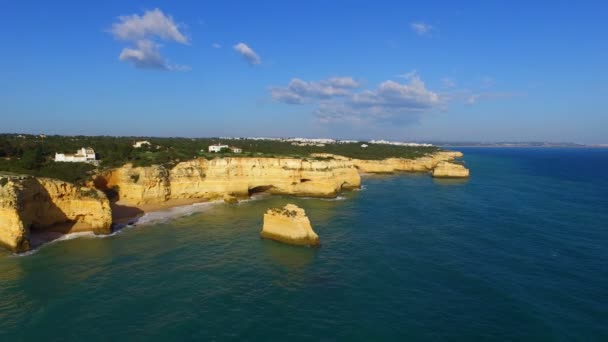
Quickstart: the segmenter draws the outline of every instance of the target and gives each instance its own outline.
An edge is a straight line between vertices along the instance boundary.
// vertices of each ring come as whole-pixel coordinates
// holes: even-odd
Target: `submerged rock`
[[[436,167],[433,169],[432,174],[433,177],[442,178],[464,178],[469,177],[469,169],[468,169],[462,165],[444,161],[438,163]]]
[[[282,208],[270,208],[264,215],[264,222],[261,234],[262,238],[270,239],[289,244],[297,245],[316,246],[320,244],[318,235],[313,230],[304,209],[292,204],[288,204]]]
[[[228,204],[234,204],[238,203],[238,198],[233,195],[229,194],[225,194],[223,197],[223,201]]]

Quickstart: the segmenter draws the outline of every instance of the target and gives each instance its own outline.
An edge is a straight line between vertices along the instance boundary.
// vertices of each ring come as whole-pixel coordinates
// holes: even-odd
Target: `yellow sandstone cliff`
[[[382,173],[405,172],[426,172],[431,171],[440,163],[444,161],[450,161],[463,156],[462,152],[454,151],[440,151],[428,156],[426,156],[414,159],[400,158],[390,158],[378,160],[370,160],[352,159],[340,156],[329,154],[315,154],[312,156],[323,157],[330,157],[344,161],[350,161],[361,173]]]
[[[22,252],[30,249],[30,233],[37,230],[56,229],[64,233],[80,231],[91,231],[97,234],[109,234],[111,230],[111,211],[109,202],[106,196],[98,190],[76,186],[72,184],[54,179],[27,177],[0,177],[0,244],[15,252]]]
[[[160,203],[170,200],[185,199],[198,199],[205,200],[220,199],[228,195],[239,197],[247,197],[252,193],[263,191],[275,194],[285,194],[297,196],[334,197],[343,189],[356,188],[360,187],[360,176],[352,162],[340,160],[310,160],[291,158],[220,158],[209,160],[201,158],[179,163],[169,170],[162,166],[133,167],[129,164],[97,176],[95,183],[99,189],[113,188],[118,190],[120,203],[134,205]]]
[[[341,190],[360,187],[361,181],[359,173],[389,173],[403,171],[432,172],[434,177],[468,177],[468,168],[448,162],[463,155],[459,152],[438,152],[431,155],[415,159],[395,158],[380,160],[361,160],[326,154],[319,154],[312,157],[332,157],[326,160],[289,158],[218,158],[210,160],[200,158],[179,163],[170,169],[163,166],[134,167],[130,164],[98,174],[92,183],[95,188],[102,190],[115,189],[121,204],[136,206],[147,204],[161,204],[171,200],[179,201],[224,199],[228,203],[261,191],[277,194],[318,197],[335,197]],[[61,232],[92,231],[98,234],[111,233],[112,210],[106,195],[100,191],[56,180],[30,177],[0,177],[0,244],[18,252],[30,249],[30,230],[56,229],[61,224]]]
[[[270,208],[264,215],[263,228],[260,234],[262,238],[271,239],[277,241],[296,245],[317,246],[320,244],[318,235],[313,230],[304,209],[292,204],[288,204],[282,208]]]

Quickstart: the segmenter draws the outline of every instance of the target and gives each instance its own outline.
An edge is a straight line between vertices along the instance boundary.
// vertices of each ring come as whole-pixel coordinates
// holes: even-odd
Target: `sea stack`
[[[285,243],[294,245],[317,246],[320,244],[318,235],[313,230],[304,209],[292,204],[288,204],[282,208],[274,208],[268,209],[264,216],[264,222],[261,234],[262,238],[270,239]]]
[[[462,165],[449,162],[445,161],[440,161],[437,165],[432,172],[432,176],[438,178],[464,178],[469,177],[469,169],[468,169]]]

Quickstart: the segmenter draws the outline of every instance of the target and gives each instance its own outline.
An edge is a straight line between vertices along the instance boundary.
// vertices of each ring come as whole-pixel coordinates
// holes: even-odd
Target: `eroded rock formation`
[[[118,190],[120,202],[134,205],[154,203],[161,203],[170,199],[198,199],[205,200],[220,199],[227,195],[238,197],[247,197],[252,193],[264,191],[275,194],[285,194],[297,196],[334,197],[343,189],[360,187],[360,177],[352,162],[340,160],[319,161],[290,158],[228,158],[208,160],[200,158],[180,163],[169,170],[162,166],[138,167],[126,165],[97,176],[95,183],[98,187]]]
[[[270,208],[264,215],[263,229],[260,234],[262,238],[270,239],[290,244],[296,245],[317,246],[320,244],[318,235],[313,230],[304,209],[292,204],[288,204],[282,208]]]
[[[61,232],[91,231],[97,234],[107,234],[111,232],[111,211],[109,202],[105,194],[95,189],[76,186],[72,184],[54,179],[27,177],[0,177],[0,244],[15,252],[22,252],[30,249],[30,235],[32,231],[50,229],[57,229]]]
[[[442,161],[433,169],[432,176],[438,178],[464,178],[469,177],[469,169],[468,169],[462,165],[449,162],[445,161]]]

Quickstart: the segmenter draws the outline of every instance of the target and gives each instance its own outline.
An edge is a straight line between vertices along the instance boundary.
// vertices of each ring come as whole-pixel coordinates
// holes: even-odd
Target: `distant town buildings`
[[[138,141],[132,146],[135,148],[140,148],[144,146],[151,146],[151,143],[148,141]]]
[[[323,147],[326,145],[323,143],[305,142],[292,142],[291,145],[296,146],[312,146]]]
[[[375,144],[383,144],[401,146],[408,146],[425,147],[434,146],[431,144],[425,143],[421,143],[401,142],[395,142],[384,140],[372,140],[368,143]]]
[[[81,162],[95,164],[97,164],[96,155],[93,149],[89,147],[85,148],[84,147],[80,149],[74,154],[70,154],[56,153],[55,156],[55,162]]]
[[[423,143],[405,142],[381,140],[373,140],[369,141],[361,140],[341,140],[322,138],[302,138],[298,137],[290,138],[281,138],[259,137],[224,137],[220,139],[229,140],[264,140],[273,141],[288,142],[295,146],[316,146],[320,147],[332,144],[343,144],[360,143],[365,142],[365,144],[383,144],[401,146],[409,146],[418,147],[433,146],[433,144]]]

